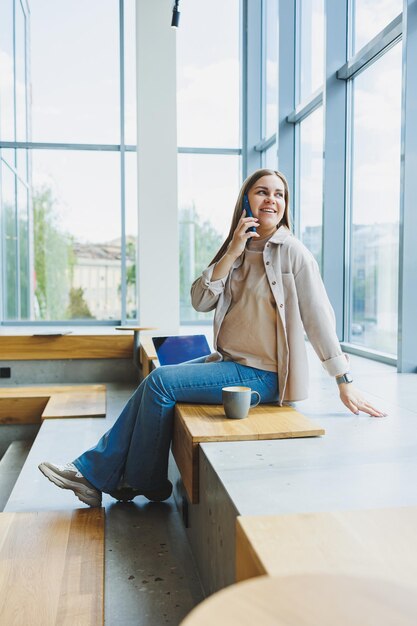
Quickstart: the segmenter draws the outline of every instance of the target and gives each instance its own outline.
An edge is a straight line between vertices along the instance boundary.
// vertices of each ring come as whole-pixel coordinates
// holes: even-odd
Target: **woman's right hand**
[[[258,233],[254,232],[245,232],[251,227],[258,227],[259,225],[258,219],[254,217],[245,217],[247,211],[243,211],[240,219],[233,235],[232,240],[226,253],[227,254],[236,258],[237,259],[244,251],[248,239],[259,237]]]

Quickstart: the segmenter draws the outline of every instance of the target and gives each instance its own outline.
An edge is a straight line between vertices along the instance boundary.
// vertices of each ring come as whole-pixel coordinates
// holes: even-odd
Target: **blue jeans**
[[[99,490],[108,493],[116,489],[122,481],[139,490],[147,491],[159,489],[167,483],[168,460],[176,402],[185,402],[207,404],[222,404],[222,387],[234,385],[246,385],[259,392],[262,403],[278,401],[278,382],[276,373],[241,365],[231,361],[205,363],[205,357],[192,361],[178,365],[162,366],[156,369],[144,379],[123,409],[119,417],[110,430],[104,434],[95,447],[90,449],[74,460],[75,467]]]

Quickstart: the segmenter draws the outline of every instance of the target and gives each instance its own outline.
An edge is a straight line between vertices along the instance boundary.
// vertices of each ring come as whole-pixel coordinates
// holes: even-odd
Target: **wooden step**
[[[199,503],[199,470],[198,451],[200,443],[215,442],[282,439],[286,438],[319,436],[325,433],[324,429],[307,417],[290,407],[280,407],[275,404],[263,404],[251,409],[247,418],[243,419],[229,419],[225,417],[223,405],[205,405],[178,403],[176,407],[173,434],[172,451],[183,481],[186,492],[191,503]]]
[[[266,574],[284,576],[313,572],[317,574],[341,574],[389,579],[405,585],[417,581],[417,507],[406,507],[374,510],[309,513],[263,516],[242,516],[237,518],[236,539],[236,581]]]
[[[38,423],[44,419],[86,417],[104,417],[106,413],[106,385],[40,385],[31,387],[0,388],[0,423]]]
[[[104,509],[97,508],[55,512],[0,513],[0,624],[8,625],[17,624],[36,626],[97,626],[103,624],[104,568]]]

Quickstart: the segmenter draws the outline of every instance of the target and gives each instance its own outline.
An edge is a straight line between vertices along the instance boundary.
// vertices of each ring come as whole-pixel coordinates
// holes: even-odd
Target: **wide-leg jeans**
[[[75,465],[84,476],[99,490],[108,493],[117,489],[122,482],[136,489],[146,491],[159,489],[167,483],[168,459],[171,440],[175,406],[176,402],[185,402],[205,404],[222,404],[222,387],[238,385],[247,386],[260,393],[262,403],[274,402],[278,400],[278,382],[276,373],[246,366],[230,361],[213,362],[207,363],[203,358],[178,365],[158,367],[143,380],[122,411],[114,425],[106,432],[95,446],[73,461]]]

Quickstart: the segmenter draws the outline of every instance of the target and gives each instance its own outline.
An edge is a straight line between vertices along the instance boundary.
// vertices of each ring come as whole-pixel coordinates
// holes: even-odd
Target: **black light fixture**
[[[172,14],[172,18],[171,25],[172,28],[178,28],[179,24],[180,14],[178,4],[179,6],[179,0],[175,0],[174,3]]]

